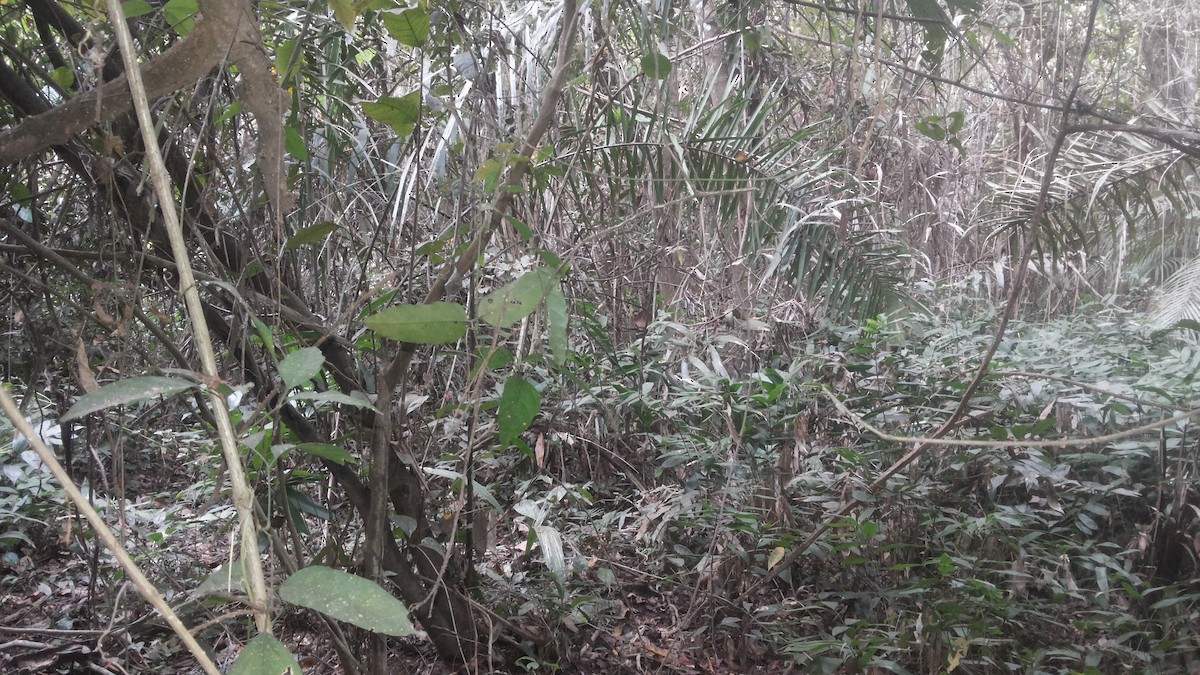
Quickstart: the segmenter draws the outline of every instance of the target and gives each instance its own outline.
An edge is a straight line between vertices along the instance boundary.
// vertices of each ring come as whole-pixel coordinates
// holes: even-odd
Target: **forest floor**
[[[34,546],[23,546],[0,562],[0,672],[12,675],[43,673],[192,673],[201,671],[164,622],[126,583],[112,556],[96,548],[80,517],[60,515],[57,520],[32,528]],[[611,565],[617,577],[604,587],[567,589],[561,603],[571,605],[580,590],[604,596],[605,615],[596,623],[538,619],[554,656],[532,655],[517,664],[495,668],[489,672],[636,673],[792,673],[795,661],[773,654],[766,645],[717,629],[702,617],[699,628],[681,630],[680,619],[697,599],[691,588],[651,583],[632,565]],[[229,533],[234,513],[227,504],[199,513],[206,496],[194,472],[166,458],[143,455],[127,458],[126,547],[174,608],[199,635],[220,667],[228,668],[240,652],[250,628],[246,610],[215,595],[198,595],[195,590],[230,558]],[[286,643],[308,674],[343,672],[313,613],[286,606],[275,619],[285,626]],[[395,672],[434,675],[462,672],[438,660],[428,639],[420,631],[415,636],[393,640]],[[494,571],[521,565],[522,545],[500,542],[483,563]],[[65,508],[57,505],[50,513],[66,514]],[[621,557],[610,549],[603,555]]]

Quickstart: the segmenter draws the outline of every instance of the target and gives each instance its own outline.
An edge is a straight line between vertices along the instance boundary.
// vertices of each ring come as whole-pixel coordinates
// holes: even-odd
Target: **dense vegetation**
[[[0,292],[5,301],[0,483],[0,662],[5,672],[552,672],[1194,672],[1200,665],[1194,378],[1200,315],[1196,9],[1156,2],[1010,4],[962,0],[880,3],[532,2],[493,6],[459,2],[178,0],[90,5],[47,0],[0,2]]]

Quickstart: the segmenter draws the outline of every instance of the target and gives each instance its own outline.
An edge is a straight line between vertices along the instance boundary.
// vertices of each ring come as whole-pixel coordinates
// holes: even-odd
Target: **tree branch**
[[[133,106],[127,75],[122,75],[45,112],[29,118],[0,134],[0,166],[11,164],[68,141],[75,135],[95,124],[105,122],[131,110]],[[140,68],[148,98],[156,98],[172,93],[197,80],[223,59],[235,33],[237,16],[232,16],[214,0],[201,0],[199,13],[191,33],[162,54]]]

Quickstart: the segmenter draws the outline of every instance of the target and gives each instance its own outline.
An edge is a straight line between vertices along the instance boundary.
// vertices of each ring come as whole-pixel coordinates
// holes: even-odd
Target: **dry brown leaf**
[[[94,373],[90,367],[85,346],[81,337],[77,337],[76,354],[78,373],[80,384],[85,393],[91,393],[97,390],[99,386]]]

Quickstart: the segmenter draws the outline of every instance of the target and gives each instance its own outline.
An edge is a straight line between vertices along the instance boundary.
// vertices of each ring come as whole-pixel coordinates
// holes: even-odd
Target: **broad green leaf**
[[[479,318],[487,324],[497,327],[506,327],[517,323],[533,312],[551,290],[557,286],[557,282],[551,270],[543,268],[528,273],[510,283],[483,296],[479,301],[477,310]]]
[[[218,128],[223,127],[226,122],[241,112],[243,107],[241,103],[237,101],[235,101],[226,106],[221,114],[215,119],[214,124]]]
[[[380,310],[380,308],[384,307],[392,302],[398,290],[392,290],[383,293],[377,298],[367,303],[357,316],[360,321]]]
[[[290,487],[288,487],[285,492],[289,505],[294,511],[298,511],[302,514],[307,514],[327,522],[332,521],[333,515],[330,510],[316,503],[305,493]],[[299,519],[298,527],[306,529],[303,519]]]
[[[441,262],[442,258],[439,254],[446,246],[448,240],[442,239],[436,239],[423,244],[415,249],[414,255],[421,256],[425,256],[433,258],[435,262]]]
[[[273,333],[269,327],[260,319],[256,315],[252,315],[251,319],[257,334],[262,344],[268,351],[272,359],[276,359],[276,351]]]
[[[122,5],[122,11],[126,18],[133,18],[153,13],[155,10],[152,5],[144,0],[129,0]]]
[[[56,68],[49,72],[50,79],[63,89],[68,90],[72,88],[75,82],[75,74],[73,69],[66,67]]]
[[[192,29],[197,11],[197,0],[169,0],[163,7],[168,23],[181,37],[185,37]]]
[[[387,32],[399,43],[414,48],[423,46],[429,37],[430,27],[430,17],[427,9],[423,7],[414,7],[395,13],[383,13],[382,18]]]
[[[290,237],[285,244],[285,248],[290,249],[297,248],[301,246],[318,244],[324,241],[327,236],[337,229],[337,224],[332,221],[323,221],[304,228],[300,230]]]
[[[357,407],[366,408],[378,412],[374,406],[364,393],[357,391],[350,395],[335,391],[326,391],[324,392],[298,392],[290,396],[288,400],[306,400],[318,403],[335,403]]]
[[[494,349],[486,348],[480,348],[480,355],[483,360],[483,366],[489,370],[497,370],[505,368],[513,363],[514,356],[510,350],[504,347],[498,347]]]
[[[500,158],[493,157],[484,161],[477,170],[475,176],[476,180],[482,183],[484,188],[485,192],[490,193],[494,192],[499,183],[505,164]]]
[[[1173,329],[1188,330],[1198,332],[1200,332],[1200,322],[1193,319],[1181,319],[1174,324],[1171,328]]]
[[[957,134],[963,130],[965,123],[965,114],[961,111],[954,111],[945,116],[949,122],[947,131],[951,134]]]
[[[289,390],[304,384],[316,376],[324,365],[325,359],[320,349],[316,347],[307,347],[289,353],[282,361],[279,366],[279,372],[284,384],[285,388]]]
[[[657,52],[643,57],[640,62],[640,66],[643,73],[650,77],[658,79],[664,79],[668,77],[672,70],[672,62],[666,55],[659,52]]]
[[[374,632],[396,636],[410,635],[414,631],[405,605],[377,584],[364,578],[323,566],[310,566],[295,573],[279,586],[279,595],[286,602],[318,611],[331,617]]]
[[[506,381],[497,412],[498,434],[499,439],[503,444],[508,445],[527,429],[540,409],[540,395],[536,389],[525,380],[517,376],[512,376]]]
[[[60,420],[64,422],[115,406],[137,402],[161,396],[171,396],[195,387],[196,383],[185,379],[159,376],[141,376],[124,379],[102,387],[95,391],[81,396]]]
[[[233,592],[241,592],[244,588],[243,566],[240,560],[235,560],[231,563],[224,563],[210,574],[193,592],[194,596],[203,596],[217,594],[227,594]]]
[[[289,82],[304,61],[304,55],[303,50],[297,51],[298,40],[294,38],[282,42],[276,50],[274,67],[279,83],[284,87],[290,86]]]
[[[337,445],[322,443],[302,443],[294,446],[299,450],[308,454],[330,460],[337,464],[342,465],[354,461],[354,457],[343,448]]]
[[[466,334],[468,326],[468,320],[465,309],[461,305],[447,302],[437,302],[432,304],[404,305],[385,309],[366,319],[364,323],[370,328],[381,335],[394,340],[420,344],[446,344],[456,342]]]
[[[923,135],[933,140],[939,141],[943,141],[947,134],[938,121],[940,119],[936,116],[931,116],[916,122],[914,126],[917,131]]]
[[[362,102],[362,106],[364,113],[373,119],[390,127],[401,137],[406,137],[411,133],[419,120],[421,99],[419,91],[415,91],[403,97],[383,97],[375,102]]]
[[[348,31],[353,31],[358,12],[354,0],[329,0],[329,5],[333,12],[335,19]]]
[[[521,220],[513,217],[506,216],[505,220],[512,225],[514,229],[520,237],[522,241],[527,242],[531,241],[534,235],[534,231],[528,224]]]
[[[309,156],[308,148],[304,140],[299,131],[290,125],[286,125],[284,143],[286,151],[292,156],[301,161],[306,161]]]
[[[19,204],[30,201],[32,197],[31,193],[26,185],[19,182],[13,181],[8,185],[9,197],[12,202]]]
[[[567,331],[569,317],[567,303],[560,286],[556,283],[546,297],[546,306],[548,321],[548,333],[552,359],[555,364],[561,366],[565,363],[568,353],[568,336]]]
[[[905,0],[910,15],[921,20],[921,25],[925,33],[925,49],[922,55],[922,59],[928,67],[934,68],[940,64],[948,34],[948,28],[951,24],[949,18],[937,0]]]
[[[248,642],[229,670],[229,675],[300,675],[302,671],[300,665],[296,659],[280,641],[266,633],[260,633]]]

